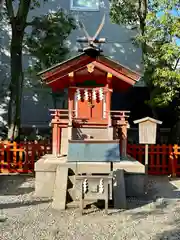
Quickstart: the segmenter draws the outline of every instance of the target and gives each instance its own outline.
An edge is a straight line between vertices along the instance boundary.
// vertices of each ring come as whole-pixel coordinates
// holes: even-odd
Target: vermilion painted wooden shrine
[[[139,80],[140,76],[139,74],[121,65],[102,55],[97,51],[92,49],[87,52],[81,54],[62,63],[56,65],[40,73],[42,80],[51,87],[53,91],[61,91],[66,88],[68,88],[68,111],[56,109],[50,110],[53,117],[52,121],[53,133],[53,152],[58,155],[65,154],[62,149],[63,139],[64,128],[69,128],[68,135],[68,140],[97,139],[112,140],[117,139],[116,134],[118,127],[121,131],[120,140],[121,140],[122,154],[126,155],[126,144],[128,121],[127,122],[129,111],[111,111],[111,97],[113,90],[123,92],[134,85]],[[82,129],[84,128],[89,129],[95,129],[89,134],[84,134],[88,132]],[[103,130],[107,131],[103,138],[99,133]],[[77,139],[77,132],[79,128],[81,131]]]
[[[104,56],[100,50],[90,44],[88,48],[83,49],[83,53],[66,61],[39,73],[42,80],[54,91],[61,91],[68,88],[68,110],[56,109],[51,109],[52,121],[51,120],[52,132],[52,155],[46,155],[36,162],[35,167],[36,176],[35,187],[37,196],[53,197],[53,207],[63,209],[66,207],[67,197],[74,203],[82,200],[83,196],[89,197],[105,197],[107,207],[107,188],[103,190],[104,174],[110,176],[105,179],[109,179],[110,192],[109,199],[115,198],[113,200],[117,208],[125,207],[126,203],[126,195],[135,196],[140,193],[144,193],[144,182],[139,174],[138,187],[135,191],[132,189],[134,177],[131,173],[144,173],[144,166],[135,159],[127,155],[127,134],[129,111],[120,111],[112,111],[111,106],[112,102],[111,99],[113,91],[120,92],[126,91],[136,83],[140,78],[140,74]],[[83,189],[78,187],[78,176],[84,174],[87,176],[96,174],[96,177],[89,178],[90,186],[94,178],[102,183],[95,187],[97,191],[91,192],[87,191],[87,179],[84,179],[83,185]],[[129,172],[125,191],[124,171]],[[113,187],[113,181],[116,181],[116,188]],[[102,189],[101,194],[97,189]],[[68,186],[72,186],[69,190]],[[81,196],[80,190],[83,192]]]

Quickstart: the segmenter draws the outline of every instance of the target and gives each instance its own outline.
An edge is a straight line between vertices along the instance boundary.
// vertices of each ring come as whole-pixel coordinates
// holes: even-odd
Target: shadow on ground
[[[180,220],[176,220],[178,221],[172,221],[171,223],[170,230],[166,230],[162,232],[155,235],[152,239],[153,240],[179,240],[180,238]]]
[[[25,174],[19,175],[21,174],[18,174],[14,175],[0,175],[0,196],[11,195],[22,195],[30,193],[34,191],[34,187],[33,182],[34,177],[33,175]],[[29,182],[27,182],[27,178],[31,183],[32,181],[32,184],[29,184]]]
[[[49,203],[53,200],[47,199],[44,200],[38,200],[32,201],[20,202],[6,203],[0,204],[0,209],[5,209],[16,208],[35,205],[46,203]],[[1,218],[0,220],[1,222]]]
[[[162,208],[166,208],[168,204],[165,200],[172,199],[176,199],[180,201],[180,179],[174,179],[170,180],[167,176],[148,176],[147,193],[142,196],[138,198],[134,197],[127,197],[127,207],[126,211],[133,209],[139,208],[152,203],[156,205],[155,209],[154,211],[161,213]],[[22,195],[34,192],[34,175],[21,175],[0,175],[0,196],[13,195],[15,196]],[[5,204],[1,204],[0,208],[11,208],[20,207],[21,203],[13,203]],[[32,201],[28,202],[21,205],[34,205],[41,203],[43,201]],[[100,200],[100,204],[95,205],[101,209],[105,205]],[[164,199],[163,203],[156,203],[159,199]],[[49,202],[50,200],[45,199],[44,202]],[[145,214],[144,211],[142,214]],[[112,202],[110,205],[112,206]],[[140,215],[141,213],[139,213],[139,217]]]
[[[165,231],[161,234],[157,234],[152,240],[179,240],[180,238],[180,230],[178,229],[174,229],[176,230]],[[180,226],[177,227],[180,228]]]
[[[15,196],[29,194],[34,192],[34,175],[24,174],[18,174],[14,175],[0,175],[0,196]],[[36,205],[45,203],[49,203],[53,200],[49,199],[45,198],[46,199],[33,199],[21,201],[16,202],[2,203],[0,201],[0,209],[6,209],[23,207],[32,205]],[[1,222],[1,218],[0,220]]]
[[[148,178],[147,189],[147,194],[142,195],[139,197],[127,197],[127,208],[123,210],[123,209],[110,211],[109,215],[112,215],[117,214],[123,211],[124,212],[131,215],[133,219],[139,219],[143,218],[147,216],[147,218],[149,214],[159,215],[164,214],[163,210],[167,209],[172,199],[180,203],[180,179],[171,179],[170,180],[168,176],[149,176]],[[104,201],[97,201],[99,202],[92,205],[94,205],[98,208],[100,209],[104,209]],[[110,201],[109,207],[111,210],[113,209],[113,205]],[[133,210],[134,212],[130,211]]]
[[[6,222],[7,218],[0,218],[0,223],[2,223]]]
[[[132,209],[136,208],[141,207],[147,204],[154,203],[163,199],[163,208],[165,208],[168,204],[167,205],[168,200],[175,200],[180,201],[180,179],[171,179],[167,176],[153,176],[149,175],[148,178],[147,185],[146,183],[147,194],[144,193],[144,195],[139,197],[140,198],[132,197],[128,197],[127,200],[127,209]],[[158,203],[156,207],[162,209],[162,205],[158,207]]]
[[[153,216],[164,215],[164,210],[169,211],[173,211],[170,204],[171,200],[176,201],[176,207],[180,201],[180,179],[172,179],[172,180],[165,176],[158,177],[154,176],[149,176],[147,187],[148,190],[146,195],[141,196],[141,198],[127,198],[127,210],[115,210],[109,209],[109,215],[113,215],[118,214],[122,212],[127,216],[128,221],[134,221],[139,220],[146,221],[149,215]],[[13,175],[11,176],[0,176],[0,196],[8,196],[12,195],[16,196],[20,194],[25,194],[34,191],[34,176],[24,175]],[[168,219],[167,225],[169,230],[164,230],[164,232],[158,233],[150,239],[152,240],[171,239],[176,240],[180,239],[180,213],[179,214],[177,209],[175,209],[177,215],[176,218]],[[0,204],[0,209],[9,209],[41,204],[45,203],[49,203],[53,200],[47,199],[30,199],[23,202],[16,202],[4,203]],[[104,206],[102,205],[98,208],[86,209],[84,214],[89,214],[94,213],[98,213]],[[6,218],[0,218],[0,224],[6,221]],[[55,211],[53,212],[59,215],[59,211]]]

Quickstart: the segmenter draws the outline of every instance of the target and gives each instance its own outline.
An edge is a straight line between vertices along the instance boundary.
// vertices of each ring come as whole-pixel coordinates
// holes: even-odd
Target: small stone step
[[[66,204],[66,208],[79,208],[80,203],[79,202],[77,199],[76,201],[72,201],[72,202]],[[94,201],[92,201],[88,200],[90,201],[85,201],[84,204],[85,206],[93,204],[92,205],[93,207]]]
[[[75,192],[74,188],[69,188],[71,189],[67,189],[67,191],[72,199],[75,199]]]
[[[74,201],[66,204],[66,208],[78,208],[79,206],[79,201]]]
[[[72,182],[73,185],[75,182],[75,175],[73,176],[68,176],[68,180]]]

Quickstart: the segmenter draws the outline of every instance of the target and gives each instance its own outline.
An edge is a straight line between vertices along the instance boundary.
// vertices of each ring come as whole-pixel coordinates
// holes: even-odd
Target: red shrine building
[[[39,73],[39,75],[45,84],[46,84],[55,92],[63,91],[64,89],[68,89],[68,110],[56,109],[52,109],[50,110],[52,117],[52,132],[53,154],[60,155],[66,155],[68,147],[68,140],[115,140],[119,139],[121,143],[121,149],[122,155],[126,156],[127,131],[128,125],[128,117],[130,113],[127,111],[111,111],[111,97],[114,90],[117,92],[125,92],[135,84],[140,78],[140,74],[104,56],[95,50],[91,49],[68,60]]]

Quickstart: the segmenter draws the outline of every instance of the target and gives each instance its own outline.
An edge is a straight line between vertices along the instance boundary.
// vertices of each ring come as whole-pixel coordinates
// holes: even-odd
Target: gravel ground
[[[69,209],[65,211],[55,211],[51,209],[51,201],[47,199],[34,198],[34,178],[26,176],[6,176],[1,180],[0,191],[0,240],[74,240],[93,240],[97,239],[108,240],[118,239],[127,240],[170,239],[180,239],[180,208],[180,201],[177,196],[172,198],[160,198],[153,202],[145,201],[134,199],[128,199],[128,205],[130,209],[125,211],[121,211],[109,210],[109,214],[107,217],[103,211],[96,208],[86,210],[87,214],[81,216],[78,209]]]

